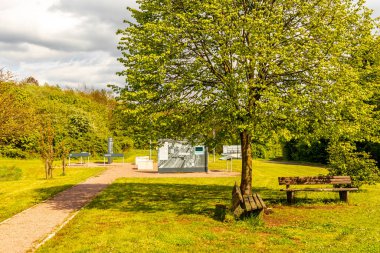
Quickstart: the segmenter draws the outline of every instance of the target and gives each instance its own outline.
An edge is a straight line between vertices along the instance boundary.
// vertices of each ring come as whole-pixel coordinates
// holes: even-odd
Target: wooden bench
[[[232,213],[233,211],[235,217],[239,217],[243,215],[248,215],[256,211],[261,212],[262,210],[266,210],[267,208],[264,202],[260,196],[256,193],[248,195],[242,195],[241,191],[239,186],[235,183],[232,193]]]
[[[351,191],[357,191],[359,188],[352,188],[351,185],[352,181],[350,176],[318,176],[314,177],[278,177],[279,185],[286,185],[286,189],[281,189],[281,191],[285,191],[287,195],[287,202],[290,204],[294,203],[294,198],[295,192],[302,191],[306,191],[329,192],[339,192],[340,200],[343,201],[348,202],[348,193]],[[290,188],[290,185],[332,185],[335,187],[325,188]],[[339,189],[338,186],[343,186],[341,185],[345,186]]]

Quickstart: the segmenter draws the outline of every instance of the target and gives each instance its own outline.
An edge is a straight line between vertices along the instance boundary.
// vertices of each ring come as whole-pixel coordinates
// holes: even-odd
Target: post
[[[205,147],[205,172],[208,173],[209,172],[208,169],[208,154],[209,156],[208,151],[208,147]]]
[[[294,202],[294,192],[292,191],[288,191],[286,192],[287,196],[287,200],[288,204],[293,204]]]
[[[213,152],[213,161],[215,164],[215,147],[214,145]],[[213,136],[215,140],[215,129],[213,129]]]
[[[109,137],[111,138],[108,138],[108,154],[114,154],[113,153],[113,138]],[[112,162],[112,156],[110,155],[108,158],[108,164],[111,164]]]
[[[150,144],[150,149],[149,156],[149,160],[152,160],[152,148],[151,139],[149,140]]]
[[[348,191],[341,191],[339,192],[340,198],[340,200],[345,202],[348,203]]]

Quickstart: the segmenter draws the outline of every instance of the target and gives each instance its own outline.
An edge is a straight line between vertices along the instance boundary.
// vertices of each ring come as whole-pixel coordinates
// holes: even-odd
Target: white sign
[[[169,153],[168,146],[168,142],[165,142],[163,146],[158,149],[158,159],[161,161],[165,161],[169,159]]]
[[[241,145],[224,145],[223,147],[223,151],[222,155],[231,156],[229,157],[237,158],[241,158]]]

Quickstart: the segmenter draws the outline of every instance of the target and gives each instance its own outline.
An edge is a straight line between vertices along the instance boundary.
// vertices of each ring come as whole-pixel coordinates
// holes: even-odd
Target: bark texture
[[[243,195],[248,195],[252,194],[252,157],[251,140],[251,136],[245,129],[240,135],[241,140],[242,156],[242,172],[240,188]]]

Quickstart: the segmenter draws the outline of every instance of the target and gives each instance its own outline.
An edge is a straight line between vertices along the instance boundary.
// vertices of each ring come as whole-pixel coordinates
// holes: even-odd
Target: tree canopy
[[[376,23],[370,17],[370,11],[363,6],[364,1],[336,0],[317,0],[305,1],[283,0],[277,1],[233,0],[207,0],[203,1],[187,0],[172,1],[168,0],[141,0],[139,9],[131,9],[135,22],[127,22],[128,27],[118,32],[122,36],[118,46],[124,55],[120,60],[126,69],[118,74],[126,77],[126,87],[120,90],[120,99],[128,116],[141,125],[156,126],[156,132],[169,137],[185,137],[199,140],[222,139],[233,134],[240,137],[243,158],[241,187],[242,193],[250,193],[252,176],[251,143],[262,142],[275,133],[288,138],[293,135],[324,135],[328,133],[341,131],[357,137],[363,133],[349,124],[356,121],[366,122],[373,109],[372,104],[366,103],[373,93],[373,86],[367,82],[364,86],[359,82],[360,76],[359,65],[365,51],[369,49],[374,38],[373,31]],[[216,132],[215,138],[211,133],[214,128]]]

